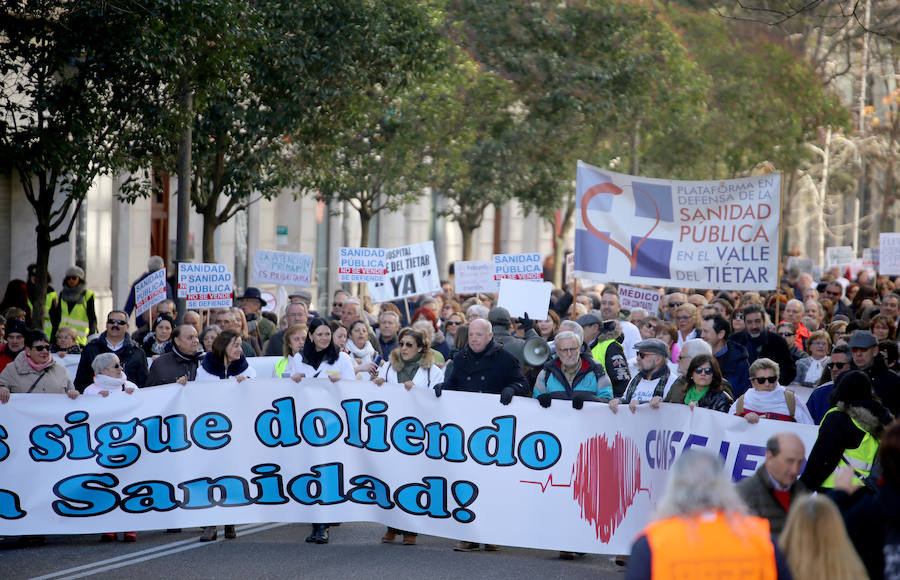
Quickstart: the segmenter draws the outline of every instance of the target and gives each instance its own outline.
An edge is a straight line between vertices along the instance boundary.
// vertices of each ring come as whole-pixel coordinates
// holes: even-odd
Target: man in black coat
[[[132,341],[127,331],[128,323],[128,316],[123,310],[113,310],[108,314],[106,322],[106,331],[86,345],[82,351],[81,357],[74,382],[76,388],[80,393],[93,382],[94,373],[91,365],[95,357],[102,353],[112,352],[117,355],[128,379],[139,387],[143,387],[146,382],[148,371],[146,355],[141,347]]]
[[[860,370],[866,373],[872,382],[874,392],[879,398],[884,406],[896,417],[900,411],[900,377],[889,369],[879,350],[877,338],[869,331],[860,330],[853,333],[849,340],[849,345],[852,355],[852,368]]]
[[[195,380],[198,366],[202,355],[197,331],[193,326],[185,324],[177,326],[173,333],[173,349],[155,359],[151,365],[145,386],[149,387],[173,383],[186,384],[186,382]]]
[[[730,339],[732,328],[730,322],[720,314],[704,317],[701,323],[701,338],[709,344],[720,367],[723,377],[730,383],[735,399],[745,393],[750,387],[748,354],[744,347]]]
[[[762,306],[755,304],[749,304],[743,310],[746,329],[733,335],[732,340],[746,349],[750,366],[759,358],[768,358],[779,364],[779,383],[785,386],[790,384],[796,376],[796,366],[788,345],[784,339],[776,333],[768,331],[765,326],[765,315]]]
[[[528,390],[528,385],[515,356],[504,350],[501,344],[494,340],[490,321],[477,319],[469,324],[467,346],[453,360],[452,369],[442,385],[435,388],[436,395],[440,397],[441,389],[498,394],[502,404],[510,404],[513,395],[525,395]]]
[[[489,322],[491,323],[494,339],[501,344],[503,348],[515,356],[524,370],[525,365],[524,356],[525,341],[538,336],[533,327],[533,322],[529,318],[525,332],[525,339],[520,338],[512,334],[509,329],[512,323],[508,309],[501,307],[495,307],[490,310],[488,317]]]

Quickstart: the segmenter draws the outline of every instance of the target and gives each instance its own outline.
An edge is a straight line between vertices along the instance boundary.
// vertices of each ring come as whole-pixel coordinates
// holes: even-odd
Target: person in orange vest
[[[771,538],[768,520],[747,514],[747,509],[727,475],[718,456],[710,452],[690,449],[681,454],[673,465],[670,479],[657,507],[656,520],[645,527],[634,543],[626,572],[626,580],[655,579],[755,578],[762,580],[788,579],[792,577],[786,559]]]

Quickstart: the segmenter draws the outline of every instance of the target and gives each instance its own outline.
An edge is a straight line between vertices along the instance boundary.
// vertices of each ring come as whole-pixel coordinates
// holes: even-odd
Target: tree
[[[67,241],[86,194],[97,177],[124,169],[138,174],[146,164],[151,139],[144,131],[160,86],[151,71],[136,70],[129,58],[135,45],[134,31],[140,29],[143,13],[137,3],[125,1],[115,4],[90,0],[79,2],[27,0],[5,7],[0,17],[0,94],[0,158],[3,170],[14,171],[23,187],[28,202],[36,216],[37,278],[37,299],[33,306],[32,324],[39,329],[43,324],[50,249]],[[147,182],[137,178],[124,182],[124,191],[139,191]]]

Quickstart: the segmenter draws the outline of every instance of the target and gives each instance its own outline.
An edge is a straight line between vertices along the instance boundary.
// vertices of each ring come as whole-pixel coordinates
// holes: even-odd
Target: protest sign
[[[800,273],[804,273],[812,274],[814,270],[814,264],[812,259],[795,256],[791,256],[787,258],[785,269],[790,275],[797,275]]]
[[[365,248],[341,247],[339,251],[338,276],[339,282],[383,282],[386,273],[385,248]]]
[[[879,274],[891,276],[895,276],[900,275],[900,233],[881,233],[879,237]]]
[[[861,266],[865,269],[875,271],[879,270],[879,248],[864,248],[862,254],[862,261]]]
[[[826,268],[832,268],[836,267],[843,268],[849,266],[854,258],[853,248],[850,246],[841,246],[837,247],[826,247]]]
[[[778,244],[781,174],[770,174],[726,181],[675,181],[628,176],[597,168],[579,161],[577,166],[575,256],[576,277],[633,284],[740,290],[774,290],[778,282]]]
[[[627,310],[631,311],[637,308],[641,308],[647,311],[649,316],[656,316],[659,311],[659,307],[661,296],[659,290],[649,289],[644,289],[630,286],[620,285],[618,288],[618,295],[621,308]]]
[[[454,264],[454,289],[456,294],[495,293],[499,291],[499,284],[494,278],[494,266],[493,262],[483,261],[456,261]]]
[[[540,253],[523,253],[521,254],[497,254],[493,255],[494,272],[494,280],[500,280],[505,279],[543,281],[543,266]]]
[[[139,316],[156,304],[160,303],[166,299],[166,269],[161,269],[152,273],[136,284],[134,289],[135,295],[135,300],[136,316]]]
[[[254,284],[270,284],[309,287],[311,283],[311,279],[313,264],[313,257],[308,254],[266,250],[255,250],[251,279]]]
[[[387,272],[382,281],[375,283],[370,282],[368,286],[373,302],[386,302],[417,295],[437,292],[441,291],[440,278],[432,240],[387,250],[385,254],[385,260]]]
[[[545,320],[548,316],[550,296],[553,286],[551,282],[536,282],[524,280],[508,279],[501,279],[497,305],[507,309],[511,317],[524,317],[526,313],[533,320]]]
[[[232,275],[224,264],[206,263],[179,263],[178,276],[178,297],[186,299],[186,308],[191,309],[201,309],[229,307],[233,305],[233,280]]]
[[[606,404],[588,402],[580,412],[560,403],[544,410],[533,399],[516,397],[508,407],[500,404],[497,395],[445,391],[439,400],[431,390],[388,384],[378,388],[367,382],[304,379],[301,389],[288,379],[251,379],[239,384],[232,380],[157,387],[103,397],[86,395],[72,401],[63,395],[14,394],[0,413],[0,536],[95,533],[258,522],[373,521],[410,531],[469,541],[554,550],[611,554],[627,553],[636,534],[648,523],[666,485],[673,462],[687,448],[701,448],[720,455],[732,480],[750,476],[765,459],[765,441],[774,433],[788,430],[799,434],[809,452],[817,435],[816,426],[765,420],[756,424],[719,412],[673,404],[613,414]]]

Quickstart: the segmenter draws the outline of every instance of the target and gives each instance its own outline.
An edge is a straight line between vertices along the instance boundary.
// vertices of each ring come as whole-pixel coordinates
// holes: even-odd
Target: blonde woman
[[[301,352],[306,340],[308,328],[306,323],[298,323],[287,328],[283,336],[283,350],[284,356],[276,362],[273,373],[276,378],[288,377],[297,382],[306,376],[312,376],[315,371],[308,365],[304,363]]]
[[[795,501],[791,508],[784,530],[780,537],[779,544],[786,557],[794,579],[799,580],[816,580],[826,578],[830,580],[854,580],[868,578],[866,570],[847,534],[842,516],[832,500],[823,495],[807,495]]]

